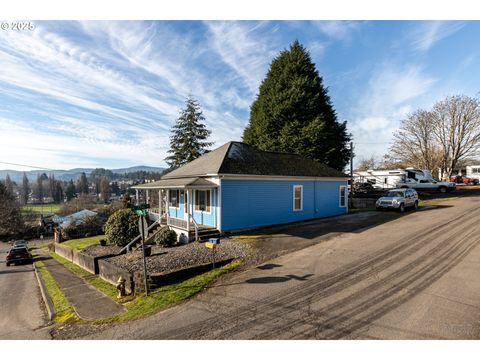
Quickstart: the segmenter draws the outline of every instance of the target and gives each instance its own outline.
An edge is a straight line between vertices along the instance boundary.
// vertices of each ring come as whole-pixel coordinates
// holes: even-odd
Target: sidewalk
[[[110,317],[126,311],[122,305],[117,303],[73,273],[47,254],[46,252],[42,252],[42,256],[46,256],[43,262],[54,278],[79,317],[85,320],[98,320]]]

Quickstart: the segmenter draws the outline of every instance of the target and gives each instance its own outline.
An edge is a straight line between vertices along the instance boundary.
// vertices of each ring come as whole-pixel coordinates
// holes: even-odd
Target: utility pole
[[[350,188],[349,197],[350,201],[349,208],[352,208],[353,206],[353,163],[353,159],[354,155],[353,150],[353,141],[351,141],[350,144]]]

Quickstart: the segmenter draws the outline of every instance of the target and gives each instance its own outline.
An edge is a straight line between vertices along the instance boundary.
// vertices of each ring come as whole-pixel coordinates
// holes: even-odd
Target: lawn
[[[147,296],[141,295],[125,297],[122,301],[128,312],[110,318],[96,321],[93,323],[107,323],[127,321],[145,317],[167,308],[175,305],[191,297],[201,291],[222,275],[236,268],[240,263],[240,261],[235,261],[220,268],[215,269],[175,284],[164,286],[154,290]],[[116,297],[118,293],[115,286],[90,273],[73,263],[50,251],[49,255],[78,276],[114,300],[119,301]]]
[[[60,209],[62,205],[60,204],[30,204],[22,206],[22,212],[28,213],[43,214],[57,213]]]
[[[99,240],[104,239],[105,239],[105,235],[98,235],[96,236],[69,240],[61,243],[62,246],[65,246],[77,251],[80,251],[93,245],[97,245],[99,244]]]
[[[40,261],[36,261],[35,265],[43,280],[48,294],[52,301],[55,311],[55,315],[54,320],[59,323],[63,323],[69,320],[74,321],[79,320],[78,316],[69,302],[61,290],[58,284],[48,270],[44,263]]]

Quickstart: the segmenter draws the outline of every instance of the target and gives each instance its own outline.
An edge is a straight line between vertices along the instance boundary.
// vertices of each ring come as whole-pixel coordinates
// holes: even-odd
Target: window
[[[340,207],[346,207],[346,186],[340,186]]]
[[[179,190],[169,190],[169,206],[179,208]]]
[[[195,210],[198,211],[210,212],[210,205],[211,191],[209,190],[196,190],[195,193]]]
[[[293,211],[299,211],[303,210],[303,186],[301,185],[294,185],[293,188]]]

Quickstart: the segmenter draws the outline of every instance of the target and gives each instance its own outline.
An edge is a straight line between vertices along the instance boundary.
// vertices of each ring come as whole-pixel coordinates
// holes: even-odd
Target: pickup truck
[[[398,188],[412,188],[421,191],[438,191],[444,193],[452,191],[456,189],[456,184],[452,182],[444,182],[438,181],[434,179],[423,179],[419,180],[410,178],[403,181],[397,183]]]

